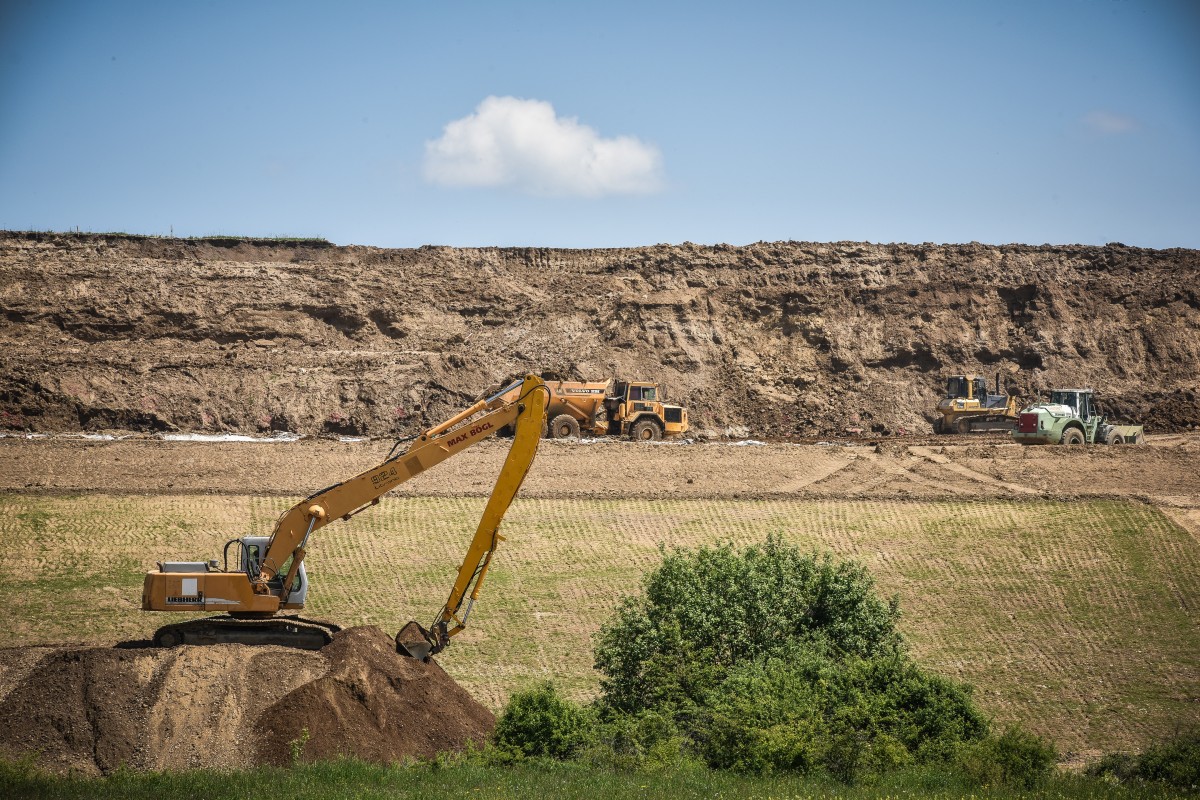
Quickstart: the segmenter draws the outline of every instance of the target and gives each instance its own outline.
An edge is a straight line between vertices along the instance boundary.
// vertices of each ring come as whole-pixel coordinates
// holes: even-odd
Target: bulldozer
[[[530,374],[423,433],[397,443],[383,462],[356,476],[312,494],[281,514],[270,536],[246,536],[228,541],[224,549],[224,564],[217,560],[161,562],[144,577],[141,609],[154,612],[207,611],[221,614],[160,626],[151,641],[159,647],[229,643],[281,645],[316,650],[329,643],[341,626],[282,612],[303,610],[310,586],[305,567],[306,550],[313,535],[330,522],[349,519],[379,504],[381,497],[404,482],[508,427],[515,430],[509,452],[444,606],[427,628],[412,620],[395,635],[397,652],[423,660],[445,648],[466,625],[501,537],[498,528],[533,461],[545,421],[548,391],[542,379]],[[404,441],[412,442],[407,449],[397,452]]]
[[[974,375],[954,375],[947,378],[945,394],[936,407],[938,416],[933,425],[935,433],[948,434],[965,434],[973,432],[1009,432],[1016,428],[1019,412],[1018,397],[1001,392],[999,372],[995,379],[995,394],[989,394],[986,377]]]

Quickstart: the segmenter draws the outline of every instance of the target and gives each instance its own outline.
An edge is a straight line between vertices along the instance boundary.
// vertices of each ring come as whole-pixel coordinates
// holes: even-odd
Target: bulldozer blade
[[[434,646],[428,631],[415,621],[411,621],[402,627],[395,637],[397,653],[422,661],[426,661],[433,650]]]

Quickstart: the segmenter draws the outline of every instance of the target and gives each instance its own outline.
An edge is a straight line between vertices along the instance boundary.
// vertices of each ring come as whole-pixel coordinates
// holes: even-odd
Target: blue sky
[[[114,231],[167,235],[321,236],[339,244],[600,247],[684,242],[744,244],[762,240],[1128,244],[1149,247],[1200,247],[1200,3],[1103,0],[904,2],[434,2],[73,2],[0,0],[0,229]]]

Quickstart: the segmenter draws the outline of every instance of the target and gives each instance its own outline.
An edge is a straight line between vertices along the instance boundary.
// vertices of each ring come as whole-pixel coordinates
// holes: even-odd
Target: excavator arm
[[[464,629],[474,603],[477,599],[497,545],[505,538],[499,534],[499,526],[531,466],[541,437],[548,394],[542,386],[531,385],[528,377],[522,387],[520,412],[517,416],[513,443],[452,587],[447,601],[427,631],[415,622],[408,623],[396,636],[398,651],[422,660],[444,649],[449,643],[450,638]],[[465,599],[467,606],[461,609]]]
[[[271,594],[270,583],[291,558],[290,567],[284,579],[281,602],[287,597],[304,556],[308,540],[314,532],[337,519],[347,520],[378,502],[383,495],[415,476],[492,435],[510,423],[530,429],[529,419],[537,415],[532,426],[539,435],[545,404],[544,382],[535,376],[527,376],[524,381],[516,382],[420,435],[406,451],[390,456],[378,465],[352,478],[317,492],[283,513],[278,520],[260,564],[260,573],[254,584],[254,593],[262,595]],[[499,492],[521,440],[515,440],[496,488]],[[521,474],[522,479],[536,451],[536,438]],[[504,396],[518,388],[516,400],[506,400]],[[459,424],[482,412],[488,412],[465,425]]]

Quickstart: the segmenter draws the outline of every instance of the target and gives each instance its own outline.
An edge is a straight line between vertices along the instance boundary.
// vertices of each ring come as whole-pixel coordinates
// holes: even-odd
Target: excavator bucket
[[[433,638],[425,628],[415,621],[411,621],[402,627],[395,637],[397,653],[423,661],[427,660],[434,649]]]

